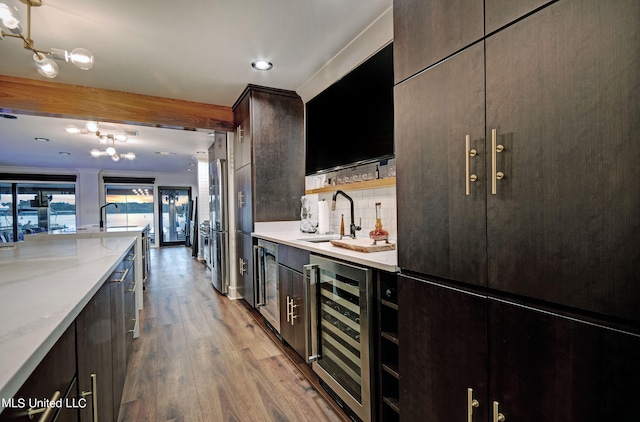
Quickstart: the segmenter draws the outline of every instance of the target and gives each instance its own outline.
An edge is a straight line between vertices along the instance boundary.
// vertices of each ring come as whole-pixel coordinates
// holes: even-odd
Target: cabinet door
[[[305,331],[307,326],[305,306],[305,279],[302,274],[291,270],[291,297],[292,295],[291,323],[294,335],[291,347],[306,361],[309,355],[306,348],[307,340]]]
[[[640,143],[638,139],[640,108],[640,47],[640,2],[633,0],[602,2],[598,0],[562,0],[486,39],[487,137],[490,145],[492,129],[496,129],[497,144],[505,147],[496,157],[497,171],[504,172],[504,178],[497,181],[497,192],[494,196],[488,183],[488,233],[489,285],[496,289],[640,322],[640,255],[640,181]]]
[[[96,294],[86,306],[76,320],[77,345],[78,355],[78,384],[80,393],[91,391],[96,394],[93,390],[93,377],[95,376],[97,391],[96,399],[97,403],[99,420],[114,421],[112,363],[111,334],[111,314],[110,305],[111,287],[108,281]],[[82,422],[93,421],[93,410],[94,396],[87,396],[87,406],[80,409],[80,418]]]
[[[640,336],[628,334],[581,321],[504,302],[490,299],[488,308],[489,332],[490,401],[499,401],[499,410],[507,420],[523,422],[554,422],[575,421],[588,422],[637,420],[637,399],[640,395],[640,352]]]
[[[252,143],[252,130],[250,116],[250,109],[251,93],[248,93],[238,104],[234,110],[234,119],[236,127],[236,133],[234,139],[234,168],[239,169],[252,161],[251,149]]]
[[[508,0],[485,0],[485,33],[488,34],[504,26],[550,2],[550,0],[520,0],[516,1]]]
[[[485,421],[488,409],[486,297],[472,294],[403,276],[398,277],[398,315],[400,398],[401,419],[409,421],[458,421],[467,420],[468,388],[472,389],[473,398],[479,401],[479,407],[474,410],[474,421]]]
[[[125,281],[119,282],[124,274],[122,269],[112,274],[110,283],[111,289],[111,320],[112,350],[113,397],[112,403],[114,415],[118,415],[125,380],[127,364],[126,337],[126,331],[124,293]],[[120,268],[123,268],[122,263]]]
[[[411,271],[483,285],[486,284],[486,224],[484,120],[484,50],[480,43],[423,73],[395,87],[395,135],[398,176],[397,182],[398,234],[399,243],[398,256],[400,267]],[[467,181],[467,159],[470,176],[477,175],[477,182]],[[466,146],[468,136],[470,148],[476,150],[476,156],[470,156]]]
[[[285,221],[300,220],[300,196],[304,194],[305,161],[304,156],[304,110],[302,101],[298,96],[282,95],[260,91],[252,91],[252,118],[253,126],[252,143],[254,151],[253,176],[254,191],[256,196],[254,200],[254,221]]]
[[[278,265],[280,312],[280,333],[285,341],[290,345],[293,345],[294,341],[294,337],[293,326],[291,325],[290,306],[291,297],[293,296],[292,289],[292,279],[293,271],[290,269],[282,265]]]
[[[254,257],[253,238],[249,235],[241,233],[237,233],[236,240],[236,250],[237,262],[230,265],[236,270],[237,289],[239,294],[253,307],[255,307],[255,294],[254,271]]]
[[[245,233],[251,233],[253,230],[253,200],[254,202],[252,191],[252,165],[250,164],[235,171],[235,197],[230,199],[235,200],[236,218],[236,230]]]
[[[484,31],[483,9],[484,5],[482,0],[436,0],[432,1],[416,0],[394,0],[393,5],[394,31],[394,78],[397,83],[437,62],[482,38]]]
[[[31,419],[25,414],[31,406],[40,407],[34,402],[34,398],[40,402],[58,396],[64,403],[67,397],[72,399],[77,397],[77,387],[75,383],[76,365],[75,325],[73,324],[66,330],[14,396],[12,406],[4,409],[0,415],[0,421],[27,421]],[[65,422],[78,421],[78,409],[62,409],[54,408],[50,420],[59,416],[66,416]],[[39,413],[33,416],[39,419],[44,415]],[[3,402],[11,399],[7,397],[2,397]]]

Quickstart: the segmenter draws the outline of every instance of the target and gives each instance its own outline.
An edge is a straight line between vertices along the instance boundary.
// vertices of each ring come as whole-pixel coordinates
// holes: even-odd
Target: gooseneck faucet
[[[343,196],[350,201],[350,218],[351,216],[350,225],[350,237],[355,240],[356,236],[356,231],[361,230],[361,227],[355,224],[354,207],[354,203],[352,198],[342,191],[338,189],[334,194],[332,199],[331,210],[336,210],[336,203],[337,195],[339,194]]]
[[[116,210],[118,210],[118,205],[115,203],[107,203],[99,208],[100,218],[99,227],[102,228],[104,227],[103,215],[103,211],[106,207],[110,205],[114,205]],[[106,220],[106,216],[105,214],[105,218]],[[106,215],[106,210],[105,213]]]

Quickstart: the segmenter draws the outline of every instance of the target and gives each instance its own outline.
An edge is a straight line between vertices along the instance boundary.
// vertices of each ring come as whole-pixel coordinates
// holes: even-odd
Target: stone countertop
[[[336,235],[323,235],[304,233],[300,232],[299,227],[300,222],[264,222],[255,224],[255,230],[252,234],[253,237],[291,246],[309,251],[318,254],[331,257],[377,269],[383,270],[389,272],[398,272],[399,270],[397,259],[397,250],[377,252],[360,252],[339,247],[332,245],[329,241],[317,243],[308,240],[315,240],[331,238],[336,239],[340,237]],[[396,240],[391,240],[394,244]]]
[[[0,399],[7,399],[13,396],[56,342],[102,285],[135,242],[136,237],[127,237],[75,239],[55,239],[5,244],[0,248]]]

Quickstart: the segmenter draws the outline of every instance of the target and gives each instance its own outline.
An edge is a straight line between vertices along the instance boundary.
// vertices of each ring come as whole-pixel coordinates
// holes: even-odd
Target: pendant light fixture
[[[97,158],[107,156],[111,157],[113,161],[118,162],[121,158],[129,160],[134,160],[136,157],[135,153],[131,152],[123,153],[118,153],[115,147],[115,142],[117,141],[122,143],[126,142],[128,138],[125,133],[106,133],[101,133],[99,122],[93,121],[87,121],[84,128],[80,128],[74,125],[68,125],[65,127],[65,131],[70,134],[92,134],[96,136],[100,144],[109,145],[102,151],[96,148],[90,150],[91,157]]]
[[[92,68],[94,64],[94,57],[88,50],[81,48],[76,48],[70,52],[57,48],[53,48],[49,51],[39,50],[35,48],[34,42],[31,38],[31,8],[42,6],[42,0],[21,0],[19,1],[27,6],[26,35],[23,34],[23,30],[21,26],[21,18],[17,8],[11,2],[11,0],[2,0],[0,3],[0,41],[7,37],[18,38],[22,40],[24,48],[33,52],[33,57],[38,73],[43,76],[49,78],[53,78],[57,76],[59,72],[58,66],[54,60],[64,61],[72,63],[82,70],[88,70]]]

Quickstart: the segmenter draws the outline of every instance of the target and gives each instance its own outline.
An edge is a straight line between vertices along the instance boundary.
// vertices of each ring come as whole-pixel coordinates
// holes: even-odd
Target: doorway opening
[[[159,221],[160,241],[160,246],[166,246],[185,245],[189,235],[191,222],[190,216],[191,210],[191,187],[158,187],[159,200],[158,203],[160,208],[159,213],[161,217]]]

